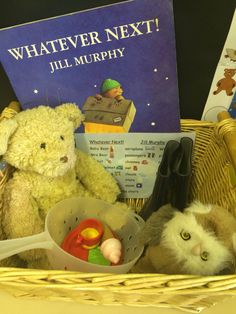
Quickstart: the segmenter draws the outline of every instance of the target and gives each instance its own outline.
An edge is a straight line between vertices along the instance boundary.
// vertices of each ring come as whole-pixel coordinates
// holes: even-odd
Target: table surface
[[[17,298],[10,295],[5,292],[0,291],[1,314],[8,314],[20,313],[29,314],[74,314],[104,314],[108,313],[117,314],[130,314],[135,312],[135,314],[143,314],[144,310],[146,314],[176,314],[187,313],[176,309],[167,309],[152,307],[140,307],[118,306],[106,306],[81,304],[74,302],[53,301],[33,299],[27,299],[21,297]],[[208,309],[203,310],[201,313],[208,314],[220,314],[224,313],[231,314],[235,313],[236,303],[236,296],[228,300],[220,303]]]

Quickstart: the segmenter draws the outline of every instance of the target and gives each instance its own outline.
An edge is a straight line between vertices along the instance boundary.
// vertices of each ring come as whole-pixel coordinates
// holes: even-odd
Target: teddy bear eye
[[[40,146],[40,148],[45,149],[46,147],[46,143],[41,143]]]
[[[63,137],[61,134],[60,139],[64,141],[64,135]]]

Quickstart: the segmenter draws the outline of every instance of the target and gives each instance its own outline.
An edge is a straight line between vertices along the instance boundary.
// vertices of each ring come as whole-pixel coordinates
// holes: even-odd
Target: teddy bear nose
[[[68,161],[68,157],[66,156],[64,156],[60,158],[60,162],[61,160],[64,164],[65,163]]]

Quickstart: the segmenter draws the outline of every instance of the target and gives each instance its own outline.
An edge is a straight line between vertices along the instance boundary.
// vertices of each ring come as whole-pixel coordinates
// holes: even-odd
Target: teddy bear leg
[[[227,97],[228,96],[232,96],[233,95],[232,88],[230,88],[226,90]]]
[[[222,91],[222,90],[219,86],[218,89],[213,92],[214,95],[216,95]]]
[[[17,180],[11,179],[7,184],[4,192],[2,222],[3,230],[6,239],[11,239],[29,236],[42,232],[44,228],[44,224],[39,214],[38,207],[36,203],[30,194],[30,190],[26,183],[18,182],[22,180]],[[22,259],[27,261],[36,259],[41,258],[42,254],[42,250],[33,250],[25,252],[18,254]]]

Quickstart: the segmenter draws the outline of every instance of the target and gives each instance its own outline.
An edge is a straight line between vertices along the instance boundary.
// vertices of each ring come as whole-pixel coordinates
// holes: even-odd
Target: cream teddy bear
[[[0,154],[6,162],[15,167],[13,177],[7,183],[3,194],[2,227],[4,238],[15,238],[27,236],[43,232],[45,218],[48,211],[57,202],[72,196],[88,196],[98,198],[111,203],[115,202],[120,192],[118,185],[112,175],[105,171],[102,165],[90,156],[80,151],[75,149],[74,130],[79,127],[84,118],[81,112],[75,104],[64,104],[54,108],[42,106],[20,112],[11,119],[5,120],[0,123]],[[27,262],[39,259],[44,255],[42,250],[33,250],[19,254],[21,258]]]

